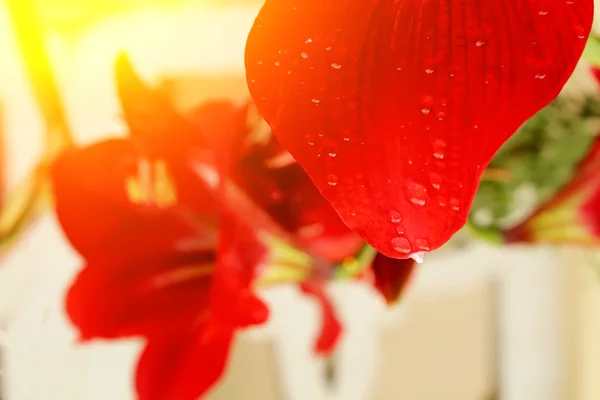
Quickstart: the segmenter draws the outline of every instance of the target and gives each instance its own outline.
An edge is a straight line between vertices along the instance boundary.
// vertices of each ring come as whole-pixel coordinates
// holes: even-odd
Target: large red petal
[[[249,36],[246,51],[246,65],[249,88],[258,107],[282,143],[306,170],[346,223],[382,253],[395,258],[405,258],[414,252],[432,250],[442,245],[465,223],[482,171],[501,144],[526,120],[556,96],[570,75],[583,50],[591,25],[594,0],[464,0],[401,1],[389,0],[266,0]]]
[[[136,374],[136,387],[139,400],[197,400],[202,396],[214,385],[224,372],[227,362],[233,336],[233,330],[207,331],[201,327],[158,338],[154,338],[149,341],[138,363]]]
[[[336,314],[335,309],[325,290],[324,285],[318,282],[304,282],[299,285],[302,292],[312,297],[318,302],[321,309],[321,313],[322,319],[321,328],[314,345],[314,350],[317,355],[329,355],[334,351],[337,344],[342,333],[342,326]]]
[[[379,253],[373,262],[372,271],[375,279],[374,286],[384,298],[387,304],[392,304],[398,301],[413,272],[416,262],[411,259],[394,259]]]

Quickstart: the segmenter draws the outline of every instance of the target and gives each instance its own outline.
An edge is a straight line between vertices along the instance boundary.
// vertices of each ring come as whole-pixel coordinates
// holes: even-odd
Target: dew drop
[[[411,203],[417,206],[423,206],[426,204],[428,196],[425,186],[415,182],[409,182],[408,186],[406,190],[406,194]]]
[[[542,80],[546,78],[546,74],[536,74],[535,77],[535,79]]]
[[[486,41],[480,41],[482,40],[478,41],[474,44],[478,47],[481,47],[485,45],[486,43]]]
[[[389,213],[389,218],[392,223],[396,224],[402,221],[402,217],[400,213],[396,210],[391,210]]]
[[[330,51],[333,49],[331,48],[333,47],[329,46],[325,48],[326,51]]]
[[[413,253],[409,257],[412,259],[417,263],[420,264],[422,264],[424,260],[424,252],[421,251]]]
[[[409,241],[404,237],[396,237],[390,241],[390,244],[393,249],[399,253],[406,254],[410,253],[411,251],[411,245]]]
[[[538,15],[543,16],[547,15],[548,13],[547,11],[541,10],[538,12]]]
[[[419,238],[417,240],[416,238],[415,244],[418,250],[426,251],[430,251],[431,248],[430,245],[429,241],[427,239]]]
[[[438,120],[442,121],[445,117],[445,113],[441,111],[437,113]]]
[[[410,200],[413,204],[419,206],[423,206],[426,204],[426,200],[419,198],[415,197],[411,197]]]
[[[354,217],[355,216],[357,215],[357,212],[353,210],[350,212],[350,215]]]
[[[313,42],[312,38],[308,38],[305,42],[307,44],[312,43]]]
[[[277,68],[278,67],[280,66],[280,62],[279,61],[275,61],[274,64]]]
[[[425,68],[425,73],[428,74],[433,74],[434,72],[434,70],[429,68],[427,68],[426,70]]]
[[[431,110],[430,108],[423,108],[422,107],[421,112],[423,115],[427,115],[430,114]]]
[[[319,104],[321,102],[319,101],[321,100],[314,98],[310,101],[315,104]]]
[[[396,229],[397,233],[401,235],[405,233],[405,229],[403,225],[397,225]]]
[[[340,64],[336,63],[332,63],[331,66],[333,68],[337,70],[339,70],[342,66]]]
[[[461,210],[460,209],[460,201],[456,198],[451,198],[450,201],[450,205],[452,209],[452,210],[457,211]]]
[[[337,156],[337,153],[333,151],[329,151],[328,154],[329,157],[334,158]]]
[[[308,53],[307,52],[303,52],[302,51],[301,56],[304,59],[308,59],[309,57]]]
[[[336,186],[338,182],[338,178],[337,175],[331,174],[330,173],[327,177],[327,181],[328,185],[332,186]]]
[[[346,142],[349,142],[350,141],[350,137],[345,137],[342,139]]]
[[[439,190],[442,182],[442,180],[441,176],[436,173],[430,173],[429,176],[431,183],[432,187],[437,190]]]

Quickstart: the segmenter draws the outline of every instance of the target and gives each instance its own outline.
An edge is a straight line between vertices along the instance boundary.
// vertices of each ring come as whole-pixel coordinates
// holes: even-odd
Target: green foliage
[[[600,100],[595,97],[576,99],[564,96],[558,98],[524,124],[514,136],[506,142],[489,165],[488,171],[502,171],[496,179],[492,174],[482,181],[471,211],[469,224],[480,234],[497,232],[507,225],[513,223],[515,218],[514,211],[526,209],[526,203],[518,193],[527,188],[532,208],[551,196],[571,178],[574,168],[586,153],[592,141],[600,129]]]

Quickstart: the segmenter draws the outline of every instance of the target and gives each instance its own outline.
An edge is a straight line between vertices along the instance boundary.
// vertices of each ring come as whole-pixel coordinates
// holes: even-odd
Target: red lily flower
[[[191,118],[185,118],[175,111],[165,97],[143,85],[124,57],[118,62],[118,78],[125,117],[131,129],[131,138],[109,140],[62,154],[54,163],[52,175],[58,218],[68,239],[86,262],[67,294],[66,306],[70,318],[79,331],[82,340],[139,336],[147,338],[147,345],[138,363],[136,385],[140,399],[195,399],[207,391],[223,373],[232,339],[237,330],[265,322],[268,309],[254,293],[254,286],[280,281],[302,282],[302,289],[322,304],[323,326],[314,348],[321,355],[332,351],[342,329],[322,285],[328,278],[353,276],[372,261],[374,252],[343,224],[332,207],[320,194],[303,170],[280,146],[270,132],[260,135],[247,126],[248,106],[224,101],[209,104],[196,110]],[[289,247],[267,247],[273,240],[263,236],[265,232],[288,241],[311,256],[302,255]],[[281,261],[293,264],[283,275],[277,273]],[[279,257],[282,250],[295,256]],[[362,248],[357,258],[351,257]],[[390,259],[386,267],[396,263]]]
[[[520,242],[528,242],[558,244],[573,244],[587,246],[600,246],[600,135],[595,140],[587,154],[574,171],[572,179],[554,195],[524,221],[504,233],[505,241],[509,243]]]
[[[247,80],[251,94],[261,112],[282,144],[304,168],[347,225],[383,254],[396,259],[439,248],[465,223],[481,174],[497,150],[521,124],[553,99],[569,77],[582,53],[592,22],[593,0],[468,1],[320,0],[267,0],[257,18],[248,38],[246,53]]]

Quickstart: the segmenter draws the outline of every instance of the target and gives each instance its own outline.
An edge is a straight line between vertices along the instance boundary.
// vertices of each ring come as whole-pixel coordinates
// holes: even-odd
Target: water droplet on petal
[[[430,244],[428,240],[427,239],[419,238],[420,239],[416,239],[415,244],[417,248],[418,249],[424,251],[430,251]]]
[[[318,99],[313,98],[311,101],[313,102],[311,103],[318,104],[320,103],[320,100]]]
[[[535,77],[536,79],[541,80],[545,79],[546,78],[546,74],[539,73],[541,74],[536,74]]]
[[[314,41],[310,38],[309,38],[304,42],[307,44],[311,43]]]
[[[342,66],[340,64],[336,63],[332,63],[331,66],[333,68],[337,70],[341,68]]]
[[[442,182],[442,180],[441,176],[435,173],[430,173],[429,177],[430,177],[431,184],[434,189],[439,190]]]
[[[411,252],[411,245],[409,241],[404,237],[396,237],[390,241],[390,244],[393,249],[399,253],[403,254],[407,254]]]
[[[327,177],[327,181],[328,185],[332,186],[336,186],[338,182],[338,178],[337,175],[331,174],[330,173]]]
[[[413,253],[408,257],[412,258],[416,263],[421,264],[422,264],[424,260],[424,252],[421,251]]]
[[[275,61],[274,64],[276,67],[279,67],[280,63],[279,61]]]
[[[357,212],[353,210],[350,212],[350,215],[354,217],[355,216],[357,215]]]
[[[457,211],[461,210],[460,209],[460,201],[456,198],[451,198],[450,201],[450,205],[452,209],[452,210]]]
[[[430,68],[426,68],[428,69],[425,69],[425,73],[428,74],[433,74],[434,72],[434,70]]]
[[[405,229],[403,225],[398,225],[396,228],[397,233],[402,235],[403,234],[405,233]]]
[[[399,212],[395,210],[391,210],[389,213],[389,218],[392,223],[396,224],[402,221],[402,217],[400,213]]]
[[[426,187],[418,183],[414,182],[409,182],[406,190],[406,194],[411,203],[417,206],[423,206],[426,204],[428,197]]]
[[[538,12],[538,15],[543,16],[547,15],[548,13],[547,11],[541,10]]]
[[[428,115],[431,111],[431,109],[429,108],[423,108],[422,107],[421,112],[424,115]]]
[[[343,140],[347,142],[351,141],[350,140],[350,137],[344,137]]]
[[[308,59],[309,57],[308,53],[307,52],[303,52],[302,51],[301,56],[304,59]]]
[[[479,40],[481,41],[478,41],[474,44],[478,47],[480,47],[484,46],[487,42],[485,41]]]
[[[329,157],[334,158],[337,156],[337,153],[333,151],[329,151],[328,154]]]

